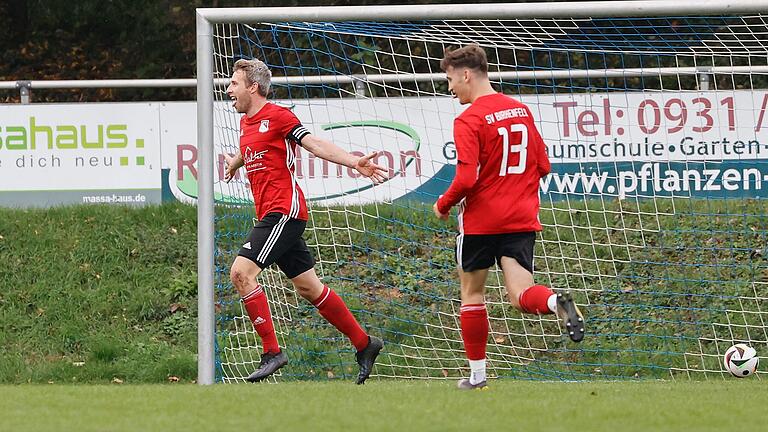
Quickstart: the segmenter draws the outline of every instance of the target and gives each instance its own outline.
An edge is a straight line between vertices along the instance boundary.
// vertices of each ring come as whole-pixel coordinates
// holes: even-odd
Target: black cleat
[[[261,381],[268,377],[288,363],[288,357],[281,351],[276,353],[268,352],[262,354],[260,364],[258,369],[247,377],[246,381],[253,383]]]
[[[371,374],[373,366],[378,355],[385,343],[380,339],[374,336],[369,336],[369,343],[364,349],[356,353],[356,360],[360,367],[360,370],[356,382],[359,385],[363,384]]]
[[[572,341],[577,342],[581,341],[583,339],[585,332],[585,322],[582,314],[574,302],[569,292],[557,294],[557,314],[562,320],[569,337]]]

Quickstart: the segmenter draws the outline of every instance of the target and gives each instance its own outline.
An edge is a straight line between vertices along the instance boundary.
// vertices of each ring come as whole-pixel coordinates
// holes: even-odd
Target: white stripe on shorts
[[[456,238],[456,257],[457,263],[459,268],[463,270],[462,261],[463,244],[464,234],[459,234]]]
[[[268,257],[281,234],[285,225],[290,218],[286,215],[281,215],[281,219],[273,228],[257,258],[258,261],[264,263],[267,257]]]

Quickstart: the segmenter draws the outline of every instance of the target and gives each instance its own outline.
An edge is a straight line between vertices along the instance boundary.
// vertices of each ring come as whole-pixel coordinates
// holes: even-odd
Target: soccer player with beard
[[[262,381],[287,364],[288,360],[278,344],[270,311],[264,291],[256,279],[260,272],[273,263],[290,279],[299,295],[312,303],[323,317],[349,338],[356,350],[356,359],[360,368],[356,383],[363,384],[370,374],[375,360],[383,346],[382,340],[365,332],[339,296],[319,279],[314,270],[315,262],[302,236],[308,219],[308,211],[304,195],[295,178],[295,152],[297,144],[318,157],[356,170],[376,183],[384,182],[386,169],[371,162],[377,152],[361,157],[354,156],[328,141],[312,135],[290,110],[268,102],[267,97],[271,83],[271,72],[262,61],[241,59],[234,63],[234,72],[227,90],[237,112],[244,114],[240,122],[240,152],[234,156],[225,155],[226,169],[225,180],[229,181],[240,167],[244,166],[252,191],[258,220],[231,267],[231,281],[239,293],[254,327],[262,340],[264,350],[259,368],[246,378],[250,382]]]
[[[549,173],[550,167],[545,145],[535,125],[531,111],[526,105],[493,89],[488,77],[488,64],[485,51],[476,44],[453,50],[447,50],[441,62],[441,69],[446,73],[449,89],[461,104],[472,103],[454,122],[454,139],[458,158],[455,177],[448,189],[433,206],[434,214],[445,221],[452,206],[459,204],[456,255],[461,288],[460,320],[462,336],[471,371],[470,377],[457,382],[460,389],[480,389],[486,387],[486,349],[489,327],[484,298],[486,278],[490,267],[497,264],[501,267],[508,296],[512,305],[524,313],[539,314],[556,313],[562,320],[571,340],[578,342],[584,337],[584,319],[569,294],[556,294],[547,286],[533,284],[533,255],[536,232],[542,229],[539,219],[539,179]]]

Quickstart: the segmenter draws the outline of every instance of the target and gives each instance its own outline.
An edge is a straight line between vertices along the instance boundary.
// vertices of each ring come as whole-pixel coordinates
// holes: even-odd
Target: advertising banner
[[[737,91],[700,92],[624,92],[519,96],[531,109],[548,148],[553,173],[541,180],[543,199],[588,198],[599,196],[634,197],[706,197],[733,198],[764,197],[768,182],[767,92]],[[197,115],[195,102],[32,105],[0,105],[0,206],[45,206],[70,203],[118,203],[139,204],[175,200],[194,203],[197,197]],[[376,202],[410,199],[431,202],[447,188],[455,173],[456,153],[452,135],[454,118],[465,108],[449,97],[372,99],[354,98],[275,101],[291,109],[310,131],[359,156],[378,150],[377,163],[388,168],[391,179],[377,188],[354,171],[322,160],[299,148],[296,160],[296,177],[308,200],[318,205]],[[247,181],[241,172],[230,184],[224,184],[224,152],[235,153],[238,148],[240,114],[233,111],[229,102],[219,102],[214,111],[215,189],[217,201],[250,205],[252,200]],[[524,143],[509,142],[509,161],[517,160]],[[504,111],[489,116],[504,116]]]
[[[45,206],[81,203],[115,203],[136,204],[157,203],[161,200],[159,121],[157,104],[141,104],[121,103],[115,104],[4,105],[0,107],[0,206]]]
[[[451,149],[447,158],[445,146],[450,145],[454,104],[447,98],[434,99],[388,99],[383,113],[381,104],[362,99],[334,100],[276,101],[281,105],[290,107],[310,132],[333,142],[353,154],[362,155],[376,151],[381,152],[375,161],[388,169],[391,179],[382,187],[373,188],[370,180],[363,178],[354,170],[324,161],[301,149],[297,149],[296,178],[308,201],[329,205],[344,202],[392,201],[418,189],[431,180],[440,169],[455,158],[455,151]],[[168,187],[176,199],[189,202],[197,199],[197,154],[195,122],[195,104],[165,104],[161,109],[164,173],[168,178]],[[240,115],[227,109],[228,104],[219,104],[215,111],[216,123],[214,138],[216,151],[214,173],[216,185],[217,201],[237,203],[252,200],[247,181],[242,173],[228,184],[223,183],[224,169],[223,152],[234,153],[238,151]],[[442,127],[442,122],[449,118],[449,128]],[[440,102],[449,112],[439,112]],[[442,180],[440,187],[447,187],[447,183]]]
[[[739,198],[765,196],[764,189],[768,188],[768,119],[765,115],[768,93],[747,91],[724,91],[720,92],[610,93],[547,95],[524,95],[519,98],[530,107],[546,144],[552,165],[552,173],[541,180],[542,195],[554,200],[564,199],[566,195],[585,198],[607,195],[621,198],[665,196]],[[453,120],[465,108],[448,97],[428,98],[348,99],[289,101],[277,102],[290,107],[309,130],[357,154],[381,150],[377,163],[388,167],[392,179],[384,186],[372,188],[368,180],[357,178],[355,171],[326,163],[299,149],[296,172],[297,178],[309,201],[326,204],[383,201],[405,198],[431,201],[446,189],[453,177],[456,154],[452,136]],[[168,171],[170,188],[177,199],[190,201],[196,197],[196,165],[195,130],[189,123],[195,116],[194,104],[160,110],[164,125],[179,124],[178,128],[164,130],[164,166]],[[215,139],[218,151],[215,168],[217,200],[236,203],[250,198],[244,177],[237,178],[227,185],[222,182],[224,170],[222,151],[235,152],[237,148],[239,116],[224,103],[217,105]],[[511,143],[511,159],[520,143]]]
[[[765,115],[768,93],[747,91],[621,93],[570,95],[540,98],[537,105],[541,131],[553,164],[553,173],[541,181],[542,191],[557,199],[565,194],[614,195],[620,198],[664,196],[726,198],[765,197],[768,184],[768,119]]]

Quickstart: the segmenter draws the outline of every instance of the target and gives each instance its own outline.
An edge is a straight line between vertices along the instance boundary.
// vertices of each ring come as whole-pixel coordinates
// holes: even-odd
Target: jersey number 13
[[[500,127],[497,129],[498,133],[502,138],[503,152],[499,176],[505,176],[508,174],[519,174],[525,172],[527,157],[528,135],[527,125],[523,124],[513,124],[508,128]],[[519,159],[516,165],[509,166],[509,157],[510,153],[519,153]],[[520,132],[520,142],[516,144],[510,144],[510,134]]]

